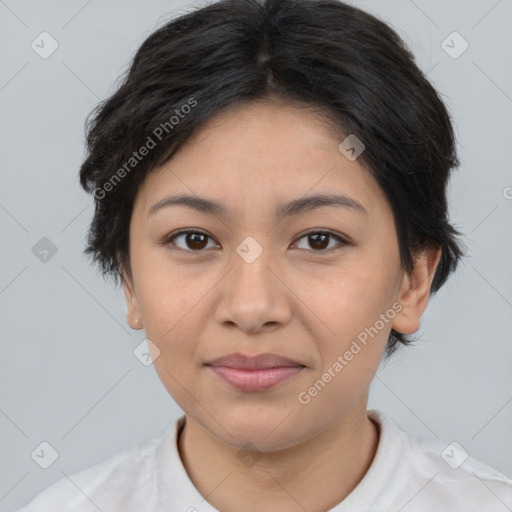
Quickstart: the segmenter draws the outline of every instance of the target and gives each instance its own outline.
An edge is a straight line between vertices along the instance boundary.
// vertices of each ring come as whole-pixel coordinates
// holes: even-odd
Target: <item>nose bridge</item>
[[[264,239],[262,236],[257,236],[258,240],[252,236],[247,236],[239,245],[236,249],[236,254],[233,259],[233,271],[231,287],[234,287],[237,294],[246,299],[253,300],[257,302],[268,301],[273,296],[273,292],[276,288],[275,277],[269,268],[276,267],[275,255],[269,244],[269,238]]]
[[[221,296],[216,313],[217,321],[223,323],[227,322],[237,324],[242,330],[255,331],[268,324],[283,323],[289,319],[290,309],[285,287],[275,274],[279,274],[277,258],[274,251],[268,247],[264,248],[254,237],[247,237],[237,248],[232,260],[232,269],[227,276],[221,288]]]
[[[275,266],[272,250],[268,246],[265,248],[261,245],[252,237],[247,237],[237,248],[233,263],[234,267],[234,276],[235,283],[237,282],[249,284],[253,287],[267,286],[271,277],[275,279],[270,271],[269,267]]]

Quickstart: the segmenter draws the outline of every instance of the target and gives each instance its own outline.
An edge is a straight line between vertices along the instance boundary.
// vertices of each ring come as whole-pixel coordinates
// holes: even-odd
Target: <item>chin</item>
[[[261,451],[272,452],[288,448],[298,443],[297,435],[301,435],[297,430],[297,426],[302,425],[287,408],[279,407],[271,408],[262,406],[258,407],[253,405],[252,410],[245,408],[235,411],[232,406],[225,415],[218,409],[214,420],[210,417],[205,418],[209,430],[223,442],[239,449],[250,443]]]

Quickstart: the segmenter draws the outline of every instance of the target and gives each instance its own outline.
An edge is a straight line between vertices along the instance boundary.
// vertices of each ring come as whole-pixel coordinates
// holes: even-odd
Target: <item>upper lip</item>
[[[262,354],[255,356],[247,356],[237,353],[217,358],[206,363],[207,366],[220,366],[241,369],[253,369],[251,370],[279,367],[290,367],[305,366],[298,362],[285,357],[274,354]]]

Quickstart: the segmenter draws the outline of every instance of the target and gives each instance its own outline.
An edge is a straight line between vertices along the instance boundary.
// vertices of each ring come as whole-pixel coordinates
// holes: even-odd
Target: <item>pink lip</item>
[[[275,367],[263,369],[251,370],[219,366],[210,366],[213,372],[221,378],[236,388],[242,391],[263,391],[272,387],[290,378],[300,372],[305,367],[301,366]]]
[[[215,359],[206,364],[215,374],[234,387],[243,391],[263,391],[272,387],[290,378],[300,372],[305,366],[298,362],[285,357],[274,354],[261,354],[257,356],[248,356],[237,353]]]
[[[276,367],[305,366],[300,363],[291,359],[275,354],[271,354],[267,353],[258,355],[251,355],[247,356],[239,353],[234,353],[229,355],[218,358],[205,363],[210,366],[224,366],[232,368],[247,369],[253,370],[258,369],[264,369]]]

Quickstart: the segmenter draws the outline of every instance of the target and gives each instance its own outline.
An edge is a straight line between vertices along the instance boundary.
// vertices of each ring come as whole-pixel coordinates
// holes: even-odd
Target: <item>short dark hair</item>
[[[95,210],[84,253],[92,255],[104,275],[113,277],[117,285],[123,281],[123,271],[130,277],[129,228],[134,200],[140,185],[151,170],[167,162],[187,140],[207,119],[231,105],[271,99],[314,108],[344,135],[353,134],[366,146],[358,161],[369,170],[384,192],[393,210],[402,266],[408,272],[412,271],[416,252],[429,246],[441,247],[442,253],[432,284],[431,293],[436,293],[465,253],[457,239],[460,234],[449,222],[446,192],[451,169],[459,166],[450,116],[438,93],[415,63],[414,57],[394,30],[376,17],[360,9],[337,0],[221,0],[170,20],[151,34],[138,49],[116,92],[96,106],[86,120],[87,154],[79,173],[81,186],[95,197]],[[386,349],[386,358],[393,353],[399,343],[406,345],[416,341],[392,329]]]

